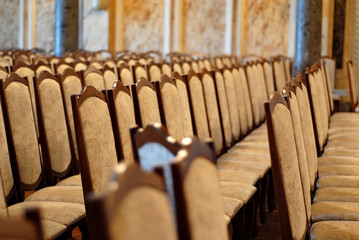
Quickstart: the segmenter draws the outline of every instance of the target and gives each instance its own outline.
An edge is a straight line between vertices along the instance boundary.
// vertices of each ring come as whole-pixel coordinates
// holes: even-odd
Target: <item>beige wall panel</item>
[[[19,11],[19,0],[0,0],[0,20],[1,24],[0,31],[0,47],[1,49],[5,49],[9,48],[16,47],[18,46],[19,26],[19,15],[18,17]]]
[[[49,52],[54,49],[54,35],[55,13],[55,0],[37,0],[37,31],[36,46]]]

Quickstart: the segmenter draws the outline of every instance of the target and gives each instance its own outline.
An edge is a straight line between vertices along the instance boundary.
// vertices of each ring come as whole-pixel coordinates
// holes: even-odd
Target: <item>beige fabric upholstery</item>
[[[215,166],[206,159],[199,157],[193,160],[183,181],[183,188],[186,204],[191,235],[192,239],[228,239],[226,226],[223,220],[223,208],[220,196],[220,190]]]
[[[199,65],[198,66],[197,62],[193,61],[191,63],[191,67],[196,73],[200,72]]]
[[[143,127],[147,126],[148,124],[155,123],[160,123],[161,121],[159,109],[156,92],[152,89],[150,87],[144,86],[137,92],[139,104]]]
[[[191,96],[195,125],[196,125],[197,135],[200,140],[204,140],[210,137],[210,133],[209,132],[207,116],[205,102],[203,92],[202,84],[199,78],[195,76],[193,76],[189,81],[190,92]]]
[[[91,86],[95,87],[98,91],[105,89],[105,84],[103,76],[96,72],[89,72],[84,78],[85,85]]]
[[[39,76],[41,72],[46,71],[52,74],[52,69],[50,67],[43,65],[39,67],[36,69],[36,75]]]
[[[8,73],[6,71],[2,71],[0,68],[0,79],[4,79],[7,75]]]
[[[118,162],[115,145],[112,126],[108,107],[106,102],[96,97],[90,97],[83,102],[79,109],[81,122],[84,138],[86,155],[87,157],[90,171],[88,173],[92,182],[92,190],[96,192],[103,189],[107,184],[110,175],[114,167]]]
[[[251,105],[251,101],[250,99],[248,86],[247,79],[245,72],[243,68],[239,68],[240,76],[241,76],[240,80],[241,84],[240,84],[243,89],[242,88],[242,93],[244,97],[245,106],[246,112],[247,117],[248,131],[252,129],[253,128],[253,124],[254,122],[252,109]]]
[[[274,82],[272,69],[269,63],[268,62],[264,62],[263,65],[265,76],[267,89],[267,96],[271,96],[270,95],[274,90]]]
[[[115,240],[130,239],[167,239],[172,240],[177,239],[175,223],[173,215],[170,208],[170,204],[167,195],[163,192],[151,188],[146,186],[140,186],[142,187],[137,187],[128,192],[119,205],[117,209],[113,209],[113,216],[112,221],[109,225],[109,231],[111,238]]]
[[[282,104],[277,104],[272,113],[272,118],[274,137],[277,150],[279,166],[282,169],[280,173],[283,184],[284,193],[286,198],[290,224],[292,231],[292,235],[294,239],[303,239],[306,229],[306,218],[305,205],[300,177],[300,173],[298,167],[298,157],[296,153],[295,139],[294,136],[293,127],[291,123],[291,116],[288,108]]]
[[[316,83],[318,95],[318,103],[320,104],[321,116],[322,123],[323,129],[323,144],[325,143],[324,141],[326,140],[328,132],[328,126],[329,120],[328,116],[329,116],[327,111],[328,111],[324,94],[324,87],[322,83],[322,80],[320,70],[318,70],[318,71],[314,73],[314,76]]]
[[[35,192],[28,196],[25,200],[25,202],[41,201],[52,202],[66,202],[73,203],[84,204],[84,198],[83,193],[82,186],[52,186],[44,188],[43,188]]]
[[[71,131],[71,135],[75,152],[75,154],[78,160],[78,153],[76,136],[73,117],[73,112],[71,102],[71,95],[80,93],[82,88],[81,80],[75,76],[74,76],[69,75],[71,76],[69,76],[63,80],[63,87],[64,95],[63,97],[65,100],[67,114],[69,121],[69,126]]]
[[[179,63],[174,63],[173,66],[173,71],[177,71],[180,75],[183,75],[183,72],[181,67]]]
[[[144,67],[140,66],[136,66],[138,67],[135,67],[135,71],[136,81],[137,82],[140,77],[144,77],[144,78],[148,79],[147,73]]]
[[[35,125],[34,117],[31,106],[31,100],[28,87],[19,82],[14,81],[8,85],[5,90],[6,100],[9,116],[17,160],[21,182],[25,184],[33,184],[38,180],[42,172],[40,156]]]
[[[82,62],[78,63],[74,66],[74,71],[78,72],[82,70],[83,71],[85,71],[87,69],[87,65],[84,63],[80,63]]]
[[[228,197],[221,197],[222,201],[222,204],[224,208],[224,214],[228,216],[232,219],[237,213],[241,208],[243,206],[243,202],[237,199]]]
[[[38,202],[24,202],[18,203],[9,207],[8,206],[9,216],[12,217],[18,217],[23,215],[24,211],[28,208],[38,208],[40,211],[42,220],[47,220],[56,222],[62,224],[66,226],[70,226],[77,222],[81,219],[85,217],[85,206],[82,204],[73,203],[57,202],[52,202],[40,201]]]
[[[217,100],[215,88],[214,81],[210,75],[206,74],[205,73],[202,80],[205,99],[206,107],[208,110],[208,116],[209,126],[212,139],[213,137],[215,151],[217,155],[220,154],[223,149],[223,140],[221,126],[219,113]]]
[[[133,76],[130,70],[126,68],[125,68],[121,70],[120,71],[120,77],[122,82],[124,86],[130,85],[134,83]]]
[[[182,114],[181,109],[177,107],[178,105],[179,99],[178,92],[176,86],[170,83],[164,83],[161,88],[162,103],[163,105],[164,113],[166,121],[166,125],[169,135],[174,137],[175,139],[179,141],[183,138],[184,138],[183,123],[181,116]]]
[[[238,112],[240,124],[241,134],[244,135],[246,134],[248,130],[247,117],[245,105],[244,92],[244,87],[241,83],[241,76],[239,71],[235,68],[233,68],[232,71],[234,84],[235,86],[237,102]]]
[[[258,175],[262,178],[267,171],[268,171],[269,167],[268,165],[259,162],[241,161],[218,161],[217,163],[217,167],[220,171],[223,170],[243,170],[248,171],[254,173]]]
[[[318,174],[321,178],[321,176],[332,175],[340,175],[355,176],[359,176],[359,165],[336,165],[332,164],[334,165],[321,165],[318,169]]]
[[[257,64],[253,66],[254,73],[256,77],[257,84],[258,90],[258,104],[260,121],[263,121],[265,118],[265,113],[263,104],[268,98],[267,94],[266,87],[265,77],[262,64],[261,63],[257,63]]]
[[[241,201],[245,204],[252,198],[257,189],[253,186],[249,184],[237,182],[234,182],[220,181],[220,188],[222,196],[227,197],[229,197],[237,199]]]
[[[359,176],[345,176],[327,175],[329,176],[324,176],[320,177],[317,181],[317,186],[318,188],[325,187],[342,187],[359,188]]]
[[[318,222],[312,225],[310,232],[311,239],[316,240],[331,240],[354,239],[359,239],[359,222],[353,221],[325,221],[323,222]]]
[[[185,62],[182,64],[183,74],[188,74],[188,73],[191,69],[191,67],[189,63]]]
[[[234,83],[233,76],[230,70],[226,69],[223,72],[223,74],[225,81],[224,80],[227,95],[227,99],[228,105],[231,124],[232,135],[234,139],[234,140],[238,140],[240,136],[240,125],[238,113],[238,107]]]
[[[186,85],[183,81],[176,79],[176,82],[179,99],[179,106],[181,110],[183,129],[184,135],[185,137],[189,137],[193,136],[193,127],[189,102],[187,89]]]
[[[7,203],[6,203],[4,187],[2,177],[2,175],[0,171],[0,218],[4,218],[8,217]]]
[[[221,59],[217,57],[215,60],[215,65],[216,63],[217,68],[222,69],[223,68],[223,64]]]
[[[61,65],[57,67],[57,73],[62,75],[66,69],[70,68],[72,67],[66,64],[61,64]]]
[[[55,185],[58,186],[82,186],[82,182],[80,174],[76,174],[78,175],[74,175],[70,177],[68,177],[63,180],[62,180]]]
[[[168,64],[162,64],[162,73],[168,75],[166,76],[171,76],[171,69]]]
[[[115,105],[120,135],[122,145],[122,149],[125,161],[129,163],[133,163],[133,151],[130,132],[129,128],[135,126],[136,124],[133,104],[132,99],[129,95],[124,92],[120,91],[117,95],[115,101]]]
[[[344,202],[359,202],[359,190],[358,188],[346,187],[322,187],[317,190],[313,199],[313,202],[327,201]]]
[[[212,70],[211,62],[207,59],[204,60],[204,65],[207,70]]]
[[[349,80],[350,80],[349,85],[350,83],[351,94],[351,98],[354,104],[354,106],[356,106],[358,102],[357,89],[357,88],[356,84],[354,75],[355,76],[354,72],[353,65],[354,64],[350,63],[346,66],[348,66]]]
[[[222,74],[218,71],[215,74],[215,78],[217,89],[220,108],[222,120],[224,135],[227,148],[228,147],[230,147],[232,143],[232,136],[230,118],[229,114],[228,105],[225,88],[224,81]]]
[[[51,166],[52,170],[58,173],[61,173],[65,171],[71,163],[72,158],[69,139],[64,107],[62,99],[62,95],[60,86],[58,82],[52,79],[44,79],[40,84],[38,88],[39,90],[39,99],[43,118],[43,122]]]
[[[260,122],[260,93],[261,89],[260,84],[255,74],[254,70],[252,66],[248,66],[246,70],[247,71],[248,81],[249,90],[251,101],[253,112],[254,119],[254,123],[258,126]]]
[[[323,221],[335,221],[339,220],[344,221],[359,221],[359,203],[355,202],[343,202],[325,201],[321,201],[323,202],[319,202],[312,204],[312,221],[313,223]]]
[[[42,229],[43,231],[43,235],[44,239],[55,239],[65,232],[67,228],[66,227],[66,226],[57,222],[46,220],[41,220]]]
[[[359,160],[358,158],[344,157],[332,157],[328,156],[330,157],[322,157],[318,158],[318,164],[321,165],[331,164],[338,165],[338,164],[341,165],[341,164],[346,165],[359,165]]]
[[[276,89],[277,91],[281,91],[281,90],[285,85],[286,79],[285,75],[284,70],[281,65],[278,61],[274,61],[273,64],[275,80]]]
[[[106,71],[105,71],[103,75],[105,83],[106,90],[107,89],[111,89],[113,85],[113,83],[117,80],[117,76],[116,75],[113,71],[108,70]]]
[[[235,182],[239,182],[248,184],[253,185],[255,185],[259,179],[259,175],[252,172],[241,170],[219,170],[218,173],[220,181]]]
[[[151,65],[149,69],[150,79],[152,81],[159,81],[161,76],[161,69],[156,65],[152,65],[152,67]],[[170,76],[169,74],[168,76]]]

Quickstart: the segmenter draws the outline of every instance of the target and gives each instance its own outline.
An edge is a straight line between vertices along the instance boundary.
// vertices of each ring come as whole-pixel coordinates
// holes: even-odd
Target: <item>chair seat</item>
[[[318,165],[324,165],[328,164],[335,165],[359,165],[359,160],[358,158],[344,157],[322,157],[318,158]]]
[[[328,240],[351,239],[359,239],[359,222],[355,221],[323,221],[325,222],[320,222],[314,223],[311,227],[310,231],[311,239],[320,240]]]
[[[80,186],[82,187],[81,175],[79,174],[77,175],[75,175],[67,178],[63,180],[62,180],[55,185],[57,186]]]
[[[248,171],[256,174],[260,176],[260,178],[264,178],[263,177],[267,172],[270,168],[271,167],[267,164],[259,162],[241,161],[233,160],[223,161],[225,160],[221,161],[217,161],[217,168],[220,170],[237,170]]]
[[[41,215],[41,219],[56,222],[64,225],[68,227],[72,225],[85,217],[86,213],[85,212],[85,206],[81,204],[74,203],[54,202],[49,202],[41,201],[35,202],[24,202],[18,203],[9,207],[8,206],[9,217],[16,217],[23,216],[25,209],[30,208],[39,208]]]
[[[43,188],[35,192],[28,196],[25,200],[25,202],[34,201],[38,201],[59,202],[66,202],[73,203],[84,204],[84,200],[82,187],[60,186],[53,186],[49,187]]]
[[[359,158],[359,148],[358,150],[350,149],[328,149],[322,154],[325,156],[339,156],[350,157]]]
[[[257,189],[255,187],[248,184],[234,182],[230,182],[220,181],[220,186],[221,194],[223,197],[227,197],[234,198],[241,201],[245,204],[252,198]]]
[[[218,171],[219,179],[221,181],[235,182],[239,182],[249,184],[254,186],[258,181],[260,178],[260,176],[258,174],[251,172],[240,170],[223,170],[223,169]]]
[[[251,151],[247,152],[243,151],[236,150],[238,151],[232,151],[222,155],[217,161],[218,162],[228,161],[249,162],[259,163],[270,167],[271,165],[270,155],[259,153],[254,152],[256,151]]]
[[[335,175],[354,176],[359,176],[359,166],[353,165],[319,165],[318,168],[318,173],[319,177],[330,175]]]
[[[343,176],[330,175],[326,176],[319,177],[316,183],[317,184],[317,188],[326,187],[344,187],[359,188],[359,176]]]
[[[327,201],[342,202],[355,202],[359,203],[359,188],[343,187],[322,187],[317,190],[313,199],[313,202]]]
[[[359,221],[359,203],[353,202],[341,202],[325,201],[321,201],[323,202],[319,202],[312,204],[312,222],[329,221]]]
[[[266,154],[270,155],[268,142],[259,142],[255,141],[247,142],[243,141],[245,142],[240,142],[231,148],[230,147],[229,152],[240,151],[245,151],[245,152],[249,151],[253,152],[252,151],[259,153]]]
[[[222,199],[222,203],[224,210],[224,214],[228,216],[232,219],[242,207],[243,206],[243,202],[237,199],[232,198],[228,197],[221,197]]]
[[[42,229],[43,231],[43,235],[44,239],[48,240],[57,238],[58,237],[64,233],[66,232],[67,228],[65,225],[52,221],[46,220],[41,220]]]
[[[330,149],[335,149],[352,150],[358,150],[359,148],[359,141],[354,141],[351,139],[347,139],[349,140],[335,141],[330,141],[325,147],[325,151],[329,150]]]

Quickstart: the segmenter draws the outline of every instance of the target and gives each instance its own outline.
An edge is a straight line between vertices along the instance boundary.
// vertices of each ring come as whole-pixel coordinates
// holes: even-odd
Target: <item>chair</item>
[[[59,74],[63,74],[66,69],[68,68],[73,69],[68,62],[64,61],[64,59],[63,59],[61,60],[60,60],[56,63],[55,68],[55,73]]]
[[[138,62],[131,67],[132,68],[133,78],[136,81],[134,82],[138,82],[141,77],[148,79],[148,77],[147,72],[144,64],[143,66],[142,64]]]
[[[240,125],[241,135],[245,136],[249,130],[248,128],[247,117],[247,116],[245,104],[244,90],[245,92],[244,86],[241,81],[241,77],[242,77],[240,72],[237,68],[233,68],[232,71],[233,79],[235,87],[237,102],[238,109],[238,113]]]
[[[49,64],[42,61],[39,61],[35,66],[35,68],[34,66],[36,76],[39,76],[42,71],[46,71],[50,73],[52,73],[52,70]]]
[[[249,95],[250,95],[253,112],[254,122],[255,126],[259,126],[261,123],[261,107],[262,109],[261,100],[261,92],[260,94],[261,88],[261,83],[255,73],[254,69],[255,65],[247,65],[246,70],[249,89]]]
[[[84,85],[91,86],[95,87],[98,91],[105,89],[105,81],[102,72],[98,69],[93,66],[89,66],[87,70],[83,73],[83,79]]]
[[[3,79],[7,76],[8,72],[6,68],[0,66],[0,79]]]
[[[347,71],[349,83],[349,87],[351,100],[351,111],[354,112],[358,112],[358,91],[357,87],[358,83],[356,80],[353,67],[353,63],[352,60],[348,59],[347,60]]]
[[[176,61],[174,62],[172,62],[172,71],[176,71],[177,72],[181,75],[183,75],[183,70],[181,65],[180,62]]]
[[[73,70],[76,72],[85,71],[87,68],[88,67],[86,62],[75,62],[75,64],[73,66]]]
[[[269,97],[272,92],[273,92],[275,87],[274,86],[274,81],[273,70],[271,66],[271,62],[270,62],[266,60],[264,61],[263,62],[263,66],[265,77],[267,89],[267,96]]]
[[[131,95],[130,91],[128,86],[124,86],[121,81],[116,81],[113,88],[107,91],[108,98],[108,102],[110,107],[110,113],[114,123],[114,129],[115,133],[118,132],[120,139],[120,143],[122,147],[124,160],[128,164],[132,164],[134,160],[133,152],[133,148],[131,139],[130,128],[137,127],[136,123],[135,112]]]
[[[336,61],[335,59],[328,56],[321,56],[321,59],[322,65],[326,65],[326,70],[328,81],[331,90],[335,88],[335,77]]]
[[[102,70],[103,74],[104,82],[105,80],[105,85],[106,89],[111,89],[114,83],[114,82],[118,80],[117,75],[112,68],[107,65],[105,65]]]
[[[93,212],[96,222],[96,227],[91,230],[91,238],[96,239],[112,240],[119,239],[123,240],[138,239],[178,239],[176,231],[175,219],[171,209],[164,182],[162,177],[156,173],[151,173],[145,172],[136,164],[129,166],[122,163],[115,168],[108,188],[100,193],[96,194],[87,195],[88,208]]]
[[[131,69],[127,64],[123,63],[121,63],[118,69],[118,78],[125,86],[130,85],[134,83],[133,75],[132,74]]]
[[[161,76],[161,64],[159,64],[151,62],[147,66],[148,73],[147,74],[149,77],[150,82],[159,81]],[[170,76],[169,74],[168,76]]]
[[[182,66],[183,74],[187,75],[188,73],[192,68],[189,62],[182,62]]]
[[[280,91],[285,85],[286,79],[285,70],[284,70],[282,61],[277,61],[279,60],[275,59],[271,61],[272,67],[274,74],[275,90]]]
[[[166,76],[171,76],[172,70],[171,72],[171,68],[168,63],[164,62],[163,61],[161,68],[162,73],[168,75]]]

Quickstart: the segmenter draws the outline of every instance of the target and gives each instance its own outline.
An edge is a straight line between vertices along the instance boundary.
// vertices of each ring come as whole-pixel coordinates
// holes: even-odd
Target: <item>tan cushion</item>
[[[241,83],[241,75],[239,71],[235,68],[233,68],[232,71],[234,84],[235,86],[236,94],[238,109],[238,113],[239,117],[241,134],[244,135],[247,133],[248,129],[247,118],[245,105],[245,101],[243,91],[244,91],[244,87]]]
[[[325,201],[346,202],[359,202],[359,190],[358,188],[344,187],[322,187],[317,190],[313,199],[313,202]]]
[[[77,175],[75,175],[67,178],[63,180],[62,180],[55,185],[57,186],[80,186],[82,187],[81,175],[79,174]]]
[[[232,219],[237,213],[241,208],[243,206],[243,202],[237,199],[228,197],[221,197],[222,201],[222,203],[224,210],[224,214],[228,216]]]
[[[179,107],[181,110],[182,119],[183,123],[183,129],[184,135],[185,137],[189,137],[193,136],[193,128],[192,119],[191,115],[189,102],[187,88],[185,84],[182,80],[176,79],[176,82],[179,99]]]
[[[25,210],[30,207],[34,208],[38,208],[40,211],[42,221],[43,220],[48,220],[60,223],[66,226],[70,226],[77,222],[85,217],[85,206],[82,204],[73,203],[55,202],[50,202],[41,201],[37,202],[24,202],[18,203],[9,207],[8,206],[9,216],[12,217],[22,216]]]
[[[238,170],[243,170],[250,171],[257,174],[262,178],[269,169],[271,167],[264,163],[259,162],[243,161],[234,161],[228,160],[230,161],[218,161],[217,164],[218,169],[222,170],[231,170],[229,169]]]
[[[159,109],[156,91],[147,86],[144,86],[138,90],[138,98],[143,127],[147,126],[148,124],[161,122],[160,114]]]
[[[254,151],[247,152],[241,151],[233,151],[228,153],[221,156],[218,160],[218,162],[246,162],[257,163],[261,165],[266,166],[270,168],[271,164],[270,156],[266,154],[261,154]]]
[[[327,221],[343,220],[346,221],[359,221],[359,203],[347,202],[346,202],[321,201],[323,202],[319,202],[312,204],[312,222]]]
[[[338,149],[333,148],[332,149],[328,149],[322,154],[325,156],[338,156],[359,158],[359,148],[357,149],[342,149],[336,148]]]
[[[359,160],[358,158],[346,157],[322,157],[318,158],[318,164],[321,165],[325,165],[329,164],[333,165],[355,165],[359,164]]]
[[[103,76],[96,72],[90,72],[84,79],[85,85],[91,86],[95,87],[98,91],[105,89],[105,84]]]
[[[220,181],[220,185],[221,195],[225,197],[229,197],[237,199],[241,201],[245,204],[252,198],[257,189],[253,186],[248,184],[243,183],[233,182]]]
[[[247,171],[241,170],[223,170],[223,169],[218,171],[219,179],[221,181],[235,182],[239,182],[249,184],[254,186],[258,181],[259,179],[259,175],[255,173]]]
[[[249,94],[249,90],[246,75],[244,69],[241,67],[239,70],[241,76],[240,80],[241,82],[241,86],[243,86],[242,92],[244,97],[246,113],[247,117],[247,123],[248,131],[252,129],[253,127],[254,120],[253,119],[253,114],[252,110],[250,97]]]
[[[313,224],[310,230],[311,239],[316,240],[330,240],[353,239],[359,239],[359,222],[353,221],[324,221],[322,222],[318,222]]]
[[[359,148],[359,143],[355,141],[351,140],[353,139],[348,139],[347,141],[341,140],[343,141],[332,141],[327,144],[325,148],[325,152],[326,151],[329,149],[341,149],[346,150],[344,149],[351,150],[358,150]]]
[[[125,68],[120,71],[120,78],[122,79],[120,79],[125,86],[133,84],[134,82],[132,73],[129,69]]]
[[[359,176],[341,176],[329,175],[327,176],[323,176],[319,178],[318,179],[316,183],[318,188],[325,187],[344,187],[359,188]]]
[[[58,237],[62,234],[67,230],[67,227],[64,225],[57,222],[52,221],[48,220],[41,220],[42,229],[43,231],[43,235],[44,239],[54,239]]]
[[[66,202],[73,203],[84,204],[84,200],[82,187],[78,186],[53,186],[49,187],[43,188],[35,192],[28,196],[25,200],[25,202],[32,201],[37,201],[58,202]]]
[[[117,76],[113,71],[109,70],[108,70],[104,72],[103,75],[104,80],[106,89],[111,89],[113,85],[113,83],[117,80]]]
[[[334,175],[342,175],[355,176],[359,176],[359,164],[358,166],[354,165],[321,165],[320,167],[319,165],[318,172],[319,176]]]
[[[232,152],[245,151],[243,152],[249,151],[253,151],[257,153],[264,154],[270,155],[268,154],[270,154],[268,145],[254,145],[238,144],[230,149],[231,154]]]

